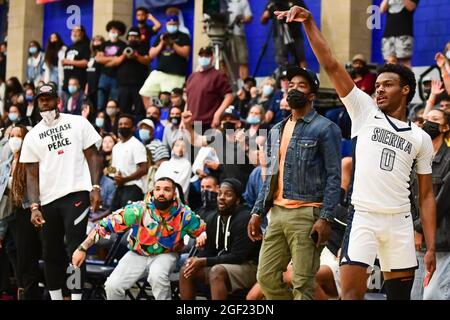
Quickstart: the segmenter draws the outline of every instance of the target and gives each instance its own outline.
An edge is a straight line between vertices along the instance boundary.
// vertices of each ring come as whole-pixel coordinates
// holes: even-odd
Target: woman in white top
[[[162,177],[169,177],[177,183],[182,187],[185,198],[186,200],[188,195],[189,190],[189,186],[191,175],[191,162],[184,157],[186,153],[186,144],[183,139],[179,139],[174,142],[172,150],[172,155],[170,160],[162,163],[158,169],[155,175],[155,181]]]
[[[37,87],[39,83],[43,78],[44,55],[41,49],[41,45],[36,40],[30,41],[28,49],[29,57],[27,61],[27,81],[34,83],[35,87]]]

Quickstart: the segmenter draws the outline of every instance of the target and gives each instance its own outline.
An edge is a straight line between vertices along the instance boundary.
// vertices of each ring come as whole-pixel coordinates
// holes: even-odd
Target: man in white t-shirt
[[[62,288],[66,288],[66,272],[69,261],[69,254],[75,251],[78,245],[85,237],[88,218],[89,206],[95,211],[99,207],[101,200],[99,183],[102,172],[102,162],[96,144],[100,144],[101,138],[92,125],[83,117],[69,114],[59,113],[57,106],[59,102],[56,86],[49,84],[45,84],[37,89],[36,100],[43,119],[25,136],[19,161],[26,164],[27,180],[27,197],[31,204],[31,222],[37,227],[42,227],[43,253],[47,286],[53,300],[62,300]],[[79,287],[71,288],[67,282],[68,289],[72,289],[72,299],[81,300],[81,295],[85,269],[81,267],[81,279]]]
[[[417,263],[415,253],[413,224],[408,190],[411,171],[414,165],[418,178],[420,193],[420,210],[427,250],[424,259],[424,264],[428,272],[426,281],[434,274],[436,263],[435,251],[436,207],[432,184],[431,169],[433,151],[431,137],[407,119],[407,106],[414,96],[416,85],[415,77],[411,70],[401,65],[386,65],[379,70],[376,82],[376,101],[355,86],[353,81],[340,63],[334,58],[328,45],[308,10],[294,5],[289,11],[275,12],[278,19],[286,19],[286,22],[302,22],[313,50],[320,64],[327,73],[347,109],[352,121],[352,137],[354,144],[354,179],[352,201],[355,210],[353,220],[348,227],[342,250],[341,273],[342,299],[362,299],[366,290],[367,271],[378,255],[384,276],[387,299],[409,299]]]
[[[127,114],[123,114],[119,117],[118,124],[118,130],[120,141],[114,147],[112,151],[112,167],[116,169],[116,173],[114,177],[117,188],[113,199],[112,206],[113,211],[123,207],[130,202],[143,201],[145,191],[147,190],[146,185],[145,176],[148,170],[147,153],[144,145],[138,139],[133,136],[134,129],[133,122],[133,116]]]
[[[239,65],[239,77],[243,80],[249,77],[248,64],[248,51],[244,25],[250,23],[252,19],[252,14],[248,0],[227,0],[229,16],[229,28],[231,28],[231,36],[228,42],[230,48],[232,61]]]

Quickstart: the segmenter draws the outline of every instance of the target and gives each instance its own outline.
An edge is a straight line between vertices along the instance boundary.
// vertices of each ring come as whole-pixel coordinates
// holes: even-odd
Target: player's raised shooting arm
[[[318,28],[310,12],[304,8],[298,6],[294,6],[288,11],[274,12],[278,19],[286,19],[287,22],[302,22],[304,26],[305,31],[314,53],[318,60],[320,65],[322,66],[330,78],[336,91],[340,97],[346,97],[354,87],[355,85],[349,74],[333,55],[330,48],[323,35]]]

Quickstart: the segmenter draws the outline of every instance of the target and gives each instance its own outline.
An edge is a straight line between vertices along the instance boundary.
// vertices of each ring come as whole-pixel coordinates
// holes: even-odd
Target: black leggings
[[[71,275],[67,273],[69,264],[73,253],[77,248],[86,238],[86,232],[90,202],[89,193],[86,191],[69,194],[50,203],[42,207],[42,211],[45,222],[42,229],[43,249],[43,253],[45,265],[45,273],[48,289],[51,291],[62,289],[66,287],[66,278]],[[81,267],[81,278],[79,282],[82,288],[70,288],[72,293],[82,293],[82,289],[85,276],[85,263]]]
[[[26,300],[42,300],[42,295],[39,286],[39,281],[41,277],[39,267],[39,260],[42,254],[41,241],[39,231],[30,221],[31,215],[30,209],[15,208],[15,219],[10,225],[10,229],[12,233],[16,248],[17,263],[16,276],[19,286],[24,289],[23,298]]]

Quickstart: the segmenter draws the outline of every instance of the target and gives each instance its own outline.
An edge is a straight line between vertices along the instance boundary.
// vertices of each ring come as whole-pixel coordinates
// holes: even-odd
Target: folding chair
[[[86,260],[86,271],[85,284],[90,285],[90,288],[86,288],[86,297],[90,300],[106,300],[106,294],[104,288],[104,283],[109,276],[113,271],[118,262],[127,251],[127,238],[130,231],[123,234],[118,234],[106,256],[105,260]]]

